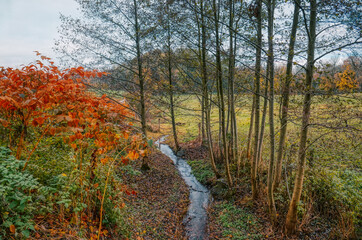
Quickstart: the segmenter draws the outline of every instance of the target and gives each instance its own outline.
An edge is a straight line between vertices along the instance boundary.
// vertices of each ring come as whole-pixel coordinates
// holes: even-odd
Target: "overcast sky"
[[[38,51],[47,57],[55,58],[55,54],[52,49],[55,41],[59,36],[58,31],[60,24],[60,13],[67,15],[79,15],[77,3],[73,0],[0,0],[0,66],[11,67],[16,67],[22,64],[27,64],[37,59],[34,51]]]

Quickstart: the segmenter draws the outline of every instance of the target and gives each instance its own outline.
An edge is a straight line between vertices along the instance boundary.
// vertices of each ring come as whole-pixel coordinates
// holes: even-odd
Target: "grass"
[[[362,168],[361,153],[362,155],[362,148],[358,141],[362,140],[360,136],[352,131],[342,128],[345,126],[344,119],[350,118],[347,123],[348,127],[361,129],[361,122],[357,116],[362,112],[362,94],[355,94],[350,96],[341,96],[343,95],[329,97],[315,96],[312,103],[311,124],[309,134],[309,143],[313,143],[309,149],[313,149],[319,159],[319,163],[329,167],[344,168]],[[178,97],[176,112],[176,118],[178,138],[180,142],[187,142],[199,138],[199,123],[201,122],[200,109],[200,103],[197,97],[188,95],[182,95]],[[250,119],[252,100],[252,95],[243,95],[237,99],[236,106],[236,114],[238,130],[238,137],[240,148],[245,150],[247,142]],[[290,101],[289,114],[290,120],[288,127],[286,147],[290,150],[298,145],[301,122],[302,100],[302,96],[292,95]],[[280,122],[279,100],[280,96],[276,96],[276,102],[274,108],[275,115],[274,119],[275,121],[276,143],[278,143]],[[211,113],[211,123],[212,133],[215,138],[218,134],[218,111],[216,107],[213,107]],[[160,125],[161,133],[154,134],[150,136],[172,135],[171,123],[161,118]],[[268,159],[269,153],[269,132],[268,117],[267,115],[265,131],[263,158]],[[150,120],[150,123],[158,129],[158,118],[155,114]],[[332,129],[333,125],[336,129]]]

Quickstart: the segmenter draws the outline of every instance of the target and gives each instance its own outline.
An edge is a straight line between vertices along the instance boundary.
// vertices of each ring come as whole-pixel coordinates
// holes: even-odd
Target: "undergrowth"
[[[208,180],[214,177],[215,175],[210,164],[205,162],[206,161],[202,159],[200,160],[188,160],[188,164],[191,166],[193,173],[196,178],[201,184],[206,185],[208,184]]]
[[[218,224],[222,226],[222,236],[226,238],[242,240],[247,239],[251,240],[264,239],[264,236],[260,232],[261,226],[258,221],[256,216],[245,208],[240,207],[235,205],[232,201],[223,201],[215,204],[215,210],[218,216],[216,219]]]

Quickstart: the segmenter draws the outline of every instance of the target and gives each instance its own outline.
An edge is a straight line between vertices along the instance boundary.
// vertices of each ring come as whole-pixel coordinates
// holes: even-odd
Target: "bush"
[[[10,232],[14,233],[17,238],[26,238],[30,236],[30,231],[34,230],[34,222],[32,219],[37,209],[36,203],[34,198],[35,192],[40,190],[41,186],[35,178],[26,171],[21,171],[24,165],[24,161],[16,160],[11,154],[11,150],[0,146],[0,211],[2,214],[0,222],[0,237],[6,237]]]
[[[52,237],[64,237],[64,233],[69,230],[79,237],[88,239],[107,236],[108,232],[101,227],[106,225],[116,234],[115,226],[120,224],[123,216],[120,212],[124,205],[121,196],[127,188],[116,175],[116,167],[137,159],[148,154],[147,145],[139,134],[132,133],[131,124],[125,118],[131,114],[127,109],[126,103],[108,99],[105,94],[101,97],[88,90],[88,80],[105,74],[97,71],[85,71],[82,67],[60,70],[45,56],[40,57],[47,62],[44,64],[40,61],[20,69],[0,68],[0,145],[9,146],[14,155],[6,148],[1,148],[0,165],[0,198],[1,204],[0,235],[8,240],[10,236],[19,239],[29,237],[32,230],[36,229],[35,238],[48,238],[48,231],[52,232]],[[55,231],[54,220],[62,222],[62,226]],[[38,217],[42,218],[41,223],[37,222]],[[38,230],[36,223],[42,226]],[[34,82],[34,76],[39,80]]]
[[[315,208],[320,212],[326,215],[333,216],[337,220],[335,216],[339,216],[340,228],[361,229],[362,197],[360,193],[362,186],[361,175],[360,173],[347,170],[342,171],[332,170],[325,170],[319,169],[311,172],[309,177],[306,180],[306,184],[309,194],[313,195]],[[354,226],[342,226],[341,221],[348,222]],[[353,232],[351,229],[351,234],[355,234]],[[343,231],[346,229],[341,229],[339,230]]]

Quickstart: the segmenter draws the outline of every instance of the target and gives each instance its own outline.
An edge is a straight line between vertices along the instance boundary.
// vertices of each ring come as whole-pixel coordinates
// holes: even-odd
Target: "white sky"
[[[55,58],[55,54],[52,49],[55,41],[59,36],[58,29],[61,23],[59,17],[60,13],[67,15],[79,15],[78,4],[73,0],[0,0],[0,66],[11,67],[15,67],[32,62],[37,59],[34,51],[38,51],[44,55],[52,58],[57,62]]]

